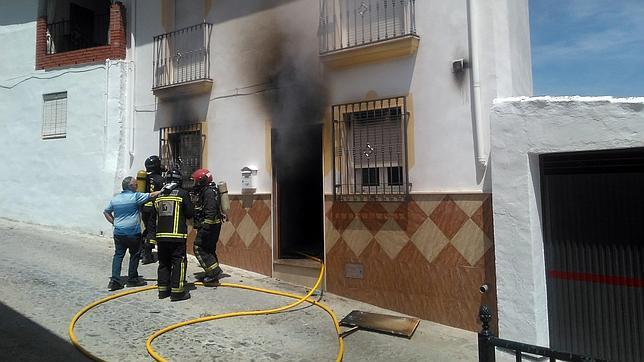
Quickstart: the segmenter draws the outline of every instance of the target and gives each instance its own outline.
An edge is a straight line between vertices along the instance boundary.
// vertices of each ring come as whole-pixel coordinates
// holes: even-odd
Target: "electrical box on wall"
[[[241,169],[241,189],[243,194],[255,193],[257,186],[257,168],[251,167],[246,166]]]

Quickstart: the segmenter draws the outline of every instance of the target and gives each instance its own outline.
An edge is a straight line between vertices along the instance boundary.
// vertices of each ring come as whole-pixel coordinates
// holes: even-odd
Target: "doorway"
[[[324,247],[323,238],[323,192],[322,147],[322,124],[306,124],[280,128],[272,128],[271,134],[276,226],[275,235],[277,240],[276,249],[277,259],[300,259],[305,254],[323,258]]]
[[[644,294],[644,148],[548,154],[540,156],[543,228],[550,343],[550,348],[606,360],[632,362],[644,360]]]

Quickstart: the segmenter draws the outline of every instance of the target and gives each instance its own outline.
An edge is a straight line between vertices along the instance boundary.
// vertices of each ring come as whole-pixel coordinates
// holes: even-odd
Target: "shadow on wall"
[[[417,54],[405,58],[379,63],[375,63],[363,66],[339,70],[331,69],[326,69],[325,76],[331,85],[329,88],[332,90],[331,99],[331,104],[336,104],[364,100],[368,98],[373,99],[402,96],[406,96],[410,93],[416,62]]]
[[[22,1],[8,2],[4,2],[4,4],[0,6],[0,26],[20,24],[24,24],[36,21],[39,11],[39,0],[20,0]]]
[[[209,11],[214,16],[208,17],[207,21],[210,21],[214,24],[222,23],[259,12],[264,11],[290,3],[297,0],[246,0],[242,1],[236,0],[220,0],[216,1],[211,1],[214,6],[214,10]]]
[[[209,100],[209,94],[205,94],[198,96],[180,97],[166,100],[160,99],[155,114],[154,130],[159,130],[160,128],[182,126],[203,122],[206,118],[208,112]]]
[[[2,338],[0,338],[0,350],[4,359],[9,360],[32,361],[38,361],[42,360],[51,361],[90,361],[77,350],[67,341],[55,335],[46,329],[4,304],[0,302],[0,330],[2,330]]]

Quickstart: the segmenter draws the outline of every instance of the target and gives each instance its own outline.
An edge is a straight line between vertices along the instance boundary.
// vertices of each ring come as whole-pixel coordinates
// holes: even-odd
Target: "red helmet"
[[[199,169],[192,173],[191,177],[194,181],[195,182],[195,186],[201,187],[207,185],[213,181],[213,179],[212,175],[208,169]]]

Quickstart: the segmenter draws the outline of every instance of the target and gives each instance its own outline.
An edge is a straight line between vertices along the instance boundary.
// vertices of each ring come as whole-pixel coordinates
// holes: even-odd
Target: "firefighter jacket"
[[[152,212],[152,220],[157,221],[152,223],[154,239],[157,242],[185,242],[188,232],[188,228],[186,220],[193,217],[193,206],[188,192],[179,188],[169,191],[165,191],[154,200],[154,206]]]
[[[146,181],[145,192],[148,193],[154,192],[160,190],[164,185],[164,178],[159,174],[151,173],[147,175]],[[143,205],[142,210],[144,212],[151,212],[153,207],[153,201],[148,201]]]
[[[211,183],[200,190],[196,192],[195,203],[195,213],[194,224],[196,228],[199,228],[209,224],[217,224],[222,222],[222,216],[220,204],[220,196],[216,184]]]

